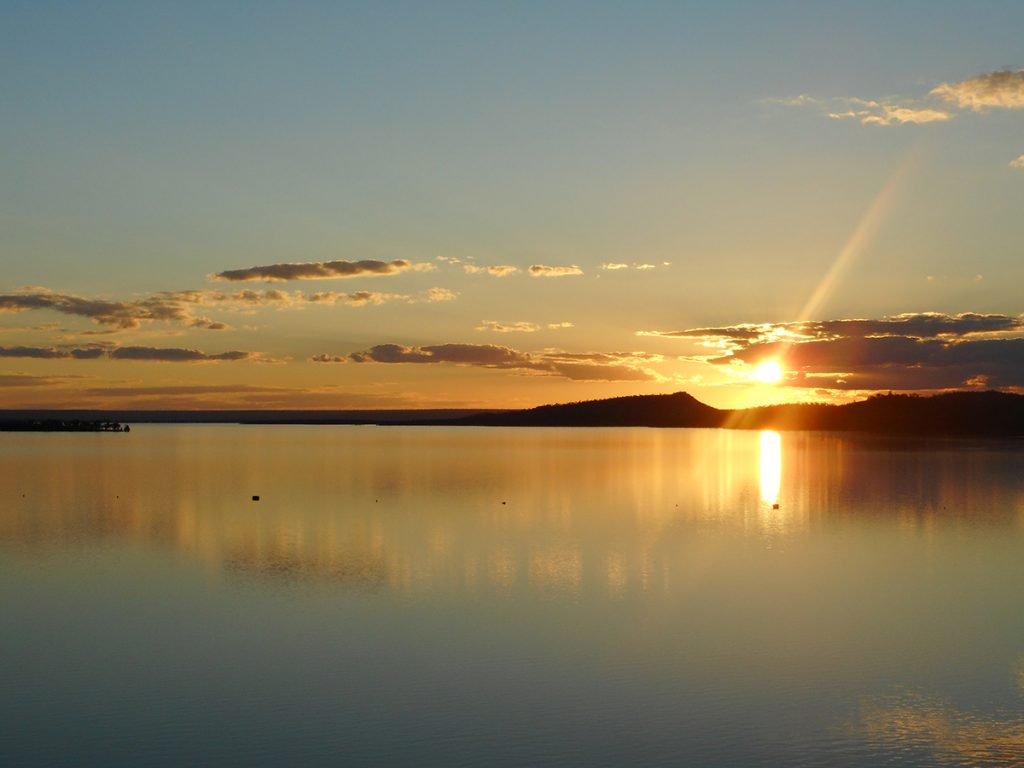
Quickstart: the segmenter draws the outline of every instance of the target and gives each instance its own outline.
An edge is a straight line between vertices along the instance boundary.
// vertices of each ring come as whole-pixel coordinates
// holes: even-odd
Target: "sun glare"
[[[768,360],[757,365],[753,372],[753,376],[757,381],[770,384],[779,382],[782,378],[783,372],[780,364],[774,360]]]

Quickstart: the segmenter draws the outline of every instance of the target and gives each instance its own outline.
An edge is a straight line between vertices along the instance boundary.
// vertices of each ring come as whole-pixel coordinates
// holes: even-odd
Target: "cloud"
[[[437,287],[434,287],[427,290],[423,296],[423,301],[430,302],[444,302],[456,300],[457,294],[449,289]]]
[[[944,101],[955,105],[960,108],[980,112],[990,108],[1024,109],[1024,69],[1016,71],[1008,70],[996,71],[956,83],[943,83],[932,90],[930,94]]]
[[[925,124],[935,122],[943,122],[953,118],[950,113],[940,110],[928,108],[917,108],[886,104],[881,104],[878,113],[866,115],[862,119],[863,124],[886,126],[896,124]]]
[[[94,359],[100,357],[104,354],[104,350],[98,347],[78,348],[39,347],[25,346],[14,346],[12,347],[0,347],[0,357],[13,358],[48,359]]]
[[[124,360],[169,362],[203,362],[253,360],[259,357],[255,354],[250,352],[234,351],[212,354],[202,352],[194,349],[178,348],[159,348],[139,346],[116,347],[107,354],[111,359]]]
[[[481,266],[473,264],[465,264],[463,268],[467,274],[486,274],[497,277],[503,277],[520,272],[518,267],[511,265],[503,265]]]
[[[415,296],[404,294],[370,291],[341,292],[329,291],[312,292],[269,290],[264,291],[248,290],[233,292],[200,291],[186,292],[184,300],[208,307],[217,306],[228,310],[251,309],[263,306],[282,308],[302,308],[309,305],[332,305],[339,304],[353,307],[378,306],[387,303],[411,303],[453,301],[458,294],[446,288],[432,287]]]
[[[128,301],[111,301],[51,292],[45,289],[34,289],[0,295],[0,312],[18,312],[34,310],[53,310],[64,314],[88,318],[99,324],[124,329],[138,328],[142,321],[173,321],[197,327],[208,327],[214,323],[207,318],[193,316],[189,307],[188,291],[181,294],[161,293],[140,300]]]
[[[346,261],[338,261],[275,264],[223,271],[209,275],[210,280],[235,282],[242,281],[285,281],[348,278],[396,274],[411,269],[426,271],[435,268],[430,264],[415,264],[403,259],[386,262],[376,260]]]
[[[318,304],[342,304],[350,306],[362,306],[371,305],[378,306],[384,303],[394,301],[409,301],[408,295],[367,291],[358,291],[350,293],[326,292],[320,292],[304,295],[299,294],[289,297],[287,303],[292,306],[303,303]]]
[[[1009,163],[1009,167],[1014,168],[1020,169],[1024,169],[1024,153]]]
[[[377,306],[393,302],[432,302],[453,300],[456,294],[444,288],[431,288],[416,298],[406,294],[365,291],[345,292],[325,291],[305,293],[300,291],[264,290],[213,291],[205,290],[160,291],[141,299],[125,301],[112,301],[51,292],[47,289],[35,288],[0,295],[0,312],[19,312],[35,310],[48,310],[85,318],[114,330],[131,330],[139,328],[143,323],[160,321],[209,330],[225,330],[231,328],[228,324],[196,313],[213,308],[228,311],[250,311],[261,307],[300,308],[311,305]]]
[[[398,364],[449,364],[515,371],[587,381],[647,381],[660,379],[659,375],[645,366],[663,360],[660,355],[630,352],[598,353],[568,353],[552,350],[535,353],[524,352],[507,347],[487,344],[463,344],[455,343],[415,347],[393,344],[384,344],[344,356],[320,355],[313,359],[319,362],[340,362]]]
[[[909,124],[925,124],[935,122],[942,122],[952,119],[953,115],[947,111],[929,107],[918,107],[914,101],[910,100],[899,102],[868,100],[857,98],[837,98],[831,100],[832,106],[825,111],[829,118],[840,120],[845,119],[858,119],[862,124],[882,126]]]
[[[104,358],[119,360],[137,360],[171,362],[203,362],[253,360],[263,359],[257,353],[234,351],[211,354],[192,349],[176,348],[161,348],[137,346],[117,347],[92,346],[83,348],[65,347],[40,347],[16,346],[14,347],[0,347],[0,357],[44,359],[65,359],[90,360]]]
[[[577,265],[565,266],[554,266],[535,264],[529,266],[528,271],[531,276],[536,277],[557,277],[582,275],[583,271]]]
[[[1000,70],[958,82],[941,84],[933,88],[924,97],[907,99],[865,99],[854,97],[815,98],[805,94],[795,97],[766,100],[770,103],[792,106],[811,106],[831,118],[839,120],[855,119],[866,125],[884,126],[944,122],[955,117],[949,107],[978,113],[993,109],[1024,109],[1024,70]]]
[[[524,333],[536,332],[545,328],[551,330],[559,330],[574,327],[574,324],[570,322],[559,322],[549,323],[542,325],[526,321],[519,321],[506,323],[492,320],[485,320],[475,329],[479,331],[489,331],[501,333],[519,332]]]
[[[656,269],[656,265],[648,263],[635,264],[637,263],[630,264],[619,262],[607,262],[601,264],[600,268],[605,271],[619,271],[633,269],[640,271],[646,271]]]
[[[881,319],[847,319],[756,324],[749,323],[720,327],[698,328],[676,331],[638,331],[636,335],[675,338],[705,339],[729,343],[741,347],[753,342],[779,341],[784,340],[797,341],[846,337],[907,336],[918,338],[932,338],[962,336],[970,334],[1024,331],[1024,316],[1013,316],[997,314],[963,313],[957,315],[929,312],[916,313],[904,313]]]
[[[744,324],[715,328],[699,328],[676,332],[644,334],[700,340],[707,346],[718,349],[718,353],[701,359],[713,364],[753,366],[769,358],[778,359],[787,373],[786,383],[792,386],[869,390],[874,389],[919,390],[971,387],[1007,388],[1024,386],[1024,324],[1022,317],[993,314],[965,313],[954,315],[936,313],[907,313],[879,320],[855,319],[768,324]]]
[[[484,320],[475,330],[484,331],[491,331],[500,333],[519,332],[529,333],[538,331],[541,327],[531,322],[522,321],[506,323],[490,320]]]

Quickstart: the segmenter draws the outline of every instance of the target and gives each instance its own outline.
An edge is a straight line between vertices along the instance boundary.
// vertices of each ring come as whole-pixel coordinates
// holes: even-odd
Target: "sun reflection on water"
[[[762,501],[771,506],[778,504],[779,500],[781,481],[781,438],[778,432],[767,430],[760,433],[760,492]]]

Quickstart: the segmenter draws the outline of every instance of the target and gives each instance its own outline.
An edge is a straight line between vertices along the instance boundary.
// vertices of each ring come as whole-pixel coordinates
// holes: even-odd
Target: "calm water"
[[[129,434],[0,434],[0,763],[5,766],[112,765],[860,766],[1024,765],[1024,443],[986,441],[891,441],[830,435],[644,429],[544,430],[140,425]]]

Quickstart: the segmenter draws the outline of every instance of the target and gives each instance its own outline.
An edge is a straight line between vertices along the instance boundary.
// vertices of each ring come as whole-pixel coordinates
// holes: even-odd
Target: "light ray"
[[[818,312],[827,301],[849,269],[853,261],[865,251],[867,246],[877,233],[882,223],[895,207],[899,192],[901,192],[910,171],[922,155],[922,145],[918,145],[908,153],[895,169],[865,212],[824,276],[800,312],[797,320],[802,321],[815,319]]]
[[[846,275],[854,261],[865,251],[886,218],[894,209],[910,172],[924,154],[924,144],[919,144],[912,148],[895,168],[863,214],[849,237],[799,313],[797,320],[802,322],[814,319]],[[775,356],[784,377],[787,370],[786,361],[788,351],[793,346],[793,342],[780,345]],[[738,416],[734,413],[727,418],[725,426],[732,429],[738,425]]]

